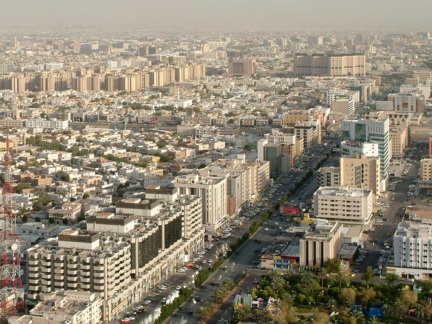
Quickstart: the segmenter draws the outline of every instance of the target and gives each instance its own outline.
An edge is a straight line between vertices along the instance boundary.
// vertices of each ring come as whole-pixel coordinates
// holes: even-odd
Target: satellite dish
[[[18,245],[15,243],[14,242],[11,246],[11,250],[14,251],[16,251],[18,249]]]

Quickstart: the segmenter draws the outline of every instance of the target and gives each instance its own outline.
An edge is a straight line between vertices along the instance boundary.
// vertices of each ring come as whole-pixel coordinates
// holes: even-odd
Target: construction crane
[[[10,153],[9,136],[6,137],[6,154],[4,157],[4,180],[2,194],[0,213],[0,317],[6,318],[16,315],[20,309],[24,309],[24,291],[21,279],[20,262],[21,264],[21,244],[16,229],[16,210],[14,194],[14,189],[11,170],[13,161]]]

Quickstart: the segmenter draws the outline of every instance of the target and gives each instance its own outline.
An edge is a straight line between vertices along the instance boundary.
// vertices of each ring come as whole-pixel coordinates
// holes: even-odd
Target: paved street
[[[277,211],[272,218],[262,227],[228,260],[224,264],[226,270],[221,268],[215,272],[203,286],[197,289],[190,299],[165,322],[168,323],[197,323],[200,319],[199,310],[205,302],[210,300],[217,287],[209,284],[213,282],[221,282],[227,278],[237,280],[245,271],[248,275],[247,279],[236,291],[241,292],[251,288],[253,281],[266,271],[252,268],[253,262],[258,260],[257,251],[272,244],[278,235],[276,228],[280,226],[287,227],[289,219],[285,218],[279,218]],[[119,318],[127,316],[136,318],[130,323],[152,323],[159,316],[163,297],[168,303],[178,295],[175,287],[182,286],[193,287],[194,277],[198,271],[194,269],[189,269],[184,273],[175,273],[166,282],[162,283],[166,288],[157,292],[150,292],[146,298],[147,303],[142,302],[141,305],[145,306],[143,312],[133,311],[131,307],[121,313]],[[284,193],[295,191],[294,185],[310,170],[314,170],[317,163],[329,153],[336,142],[334,138],[329,144],[313,157],[306,157],[298,163],[301,168],[293,170],[290,175],[275,182],[275,192],[269,196],[267,200],[262,200],[262,205],[267,209],[273,210],[274,205]],[[317,188],[315,173],[305,184],[290,197],[290,201],[299,202],[306,202]],[[253,214],[250,219],[245,219],[240,227],[232,232],[232,236],[221,241],[228,244],[234,241],[247,231],[252,222],[256,220],[261,221],[262,212]],[[233,294],[221,307],[219,311],[213,316],[209,323],[215,323],[222,317],[229,318],[233,299]],[[205,264],[199,263],[204,269],[210,259],[214,261],[217,257],[217,247],[216,243],[202,258],[200,262],[205,260]],[[330,158],[325,165],[333,165],[338,158]]]
[[[249,286],[249,281],[254,279],[266,271],[252,268],[252,263],[259,260],[255,251],[271,245],[275,239],[275,223],[277,222],[279,226],[288,226],[288,223],[284,224],[283,221],[288,221],[287,218],[278,218],[276,212],[272,218],[263,226],[228,260],[223,264],[227,266],[226,272],[222,268],[217,270],[202,288],[198,289],[196,293],[187,301],[183,304],[184,310],[180,310],[166,322],[171,324],[182,323],[195,323],[200,321],[199,310],[203,303],[196,302],[196,296],[204,302],[210,299],[216,288],[208,283],[217,282],[221,282],[226,278],[230,278],[236,280],[245,272],[249,275],[245,285],[247,286],[241,286],[239,291]],[[281,181],[283,185],[279,187],[277,194],[273,194],[268,204],[270,209],[279,199],[281,195],[287,192],[294,191],[295,182],[299,180],[310,170],[314,170],[317,163],[330,151],[334,144],[334,140],[328,146],[323,149],[322,153],[311,159],[306,159],[303,169],[293,172],[289,178]],[[306,184],[292,195],[289,199],[297,202],[307,200],[317,188],[315,173]],[[229,319],[234,294],[227,300],[207,323],[215,323],[222,318]],[[262,219],[260,214],[254,217],[242,226],[243,231],[237,236],[241,236],[253,221]],[[327,163],[331,164],[336,161],[330,158]],[[194,312],[190,316],[189,312]]]

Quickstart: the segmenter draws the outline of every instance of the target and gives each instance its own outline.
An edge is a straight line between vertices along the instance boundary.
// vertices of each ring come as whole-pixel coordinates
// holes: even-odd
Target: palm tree
[[[371,317],[368,321],[369,324],[376,324],[381,323],[379,319],[377,317],[373,316],[374,317]]]

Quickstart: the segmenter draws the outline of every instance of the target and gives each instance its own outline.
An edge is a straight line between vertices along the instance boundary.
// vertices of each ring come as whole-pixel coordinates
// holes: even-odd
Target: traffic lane
[[[260,279],[258,275],[251,274],[246,276],[246,277],[236,288],[222,304],[219,308],[213,315],[206,323],[211,324],[217,324],[220,319],[230,320],[233,315],[233,302],[236,294],[249,294],[254,286],[254,281]]]

